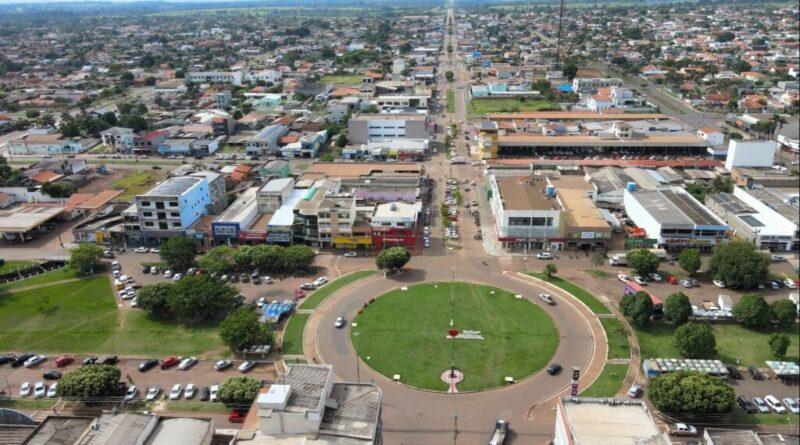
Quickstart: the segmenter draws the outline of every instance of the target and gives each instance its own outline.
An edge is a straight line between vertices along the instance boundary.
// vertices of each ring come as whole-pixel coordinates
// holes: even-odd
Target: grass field
[[[285,328],[282,342],[281,351],[284,355],[303,355],[303,344],[302,346],[304,328],[310,315],[311,314],[299,313],[295,313],[289,319]]]
[[[0,399],[0,408],[6,408],[22,410],[49,410],[56,404],[57,400],[51,399],[16,398],[18,399]]]
[[[154,185],[163,175],[154,172],[142,171],[136,171],[134,172],[126,173],[124,177],[114,181],[114,186],[123,189],[123,193],[117,198],[124,201],[133,199],[136,195],[141,194]]]
[[[558,105],[543,99],[530,99],[523,101],[515,99],[472,99],[468,105],[468,114],[472,115],[481,114],[514,112],[537,111],[557,109]]]
[[[455,94],[452,88],[448,88],[446,94],[446,112],[449,113],[455,113],[455,109],[456,105],[455,100]]]
[[[568,292],[577,298],[585,304],[596,314],[612,314],[611,310],[606,305],[584,289],[571,282],[556,276],[551,277],[549,281],[543,273],[535,272],[528,272],[528,274],[534,277],[548,282]]]
[[[0,285],[0,292],[28,287],[45,285],[66,280],[76,279],[77,277],[72,271],[65,267],[44,273],[28,278]]]
[[[360,270],[338,278],[332,281],[318,290],[317,290],[302,302],[300,308],[305,309],[314,309],[327,297],[339,289],[355,281],[378,273],[376,270]]]
[[[223,404],[219,402],[199,401],[170,401],[165,404],[165,410],[169,412],[184,413],[228,413],[230,410]]]
[[[765,367],[764,361],[776,359],[771,355],[768,341],[771,332],[786,332],[792,340],[786,360],[797,362],[800,343],[797,327],[780,330],[767,330],[761,331],[751,330],[735,324],[712,324],[715,333],[718,353],[716,357],[726,363],[736,363],[736,359],[741,353],[741,364],[745,366]],[[662,322],[654,322],[644,328],[635,327],[636,334],[640,345],[642,358],[678,358],[682,356],[673,345],[674,325]]]
[[[545,366],[555,352],[558,342],[557,331],[549,317],[539,307],[527,300],[515,298],[512,293],[491,287],[464,283],[455,283],[455,329],[480,331],[484,340],[456,340],[456,368],[465,373],[465,380],[459,384],[459,390],[468,391],[485,389],[503,385],[504,377],[511,376],[518,380],[528,376]],[[407,291],[398,290],[382,295],[363,310],[353,321],[359,324],[351,331],[351,339],[359,355],[371,368],[390,378],[395,374],[401,374],[401,382],[416,387],[441,391],[446,390],[446,386],[440,379],[440,374],[450,367],[452,340],[447,339],[451,315],[450,301],[451,283],[435,283],[409,286]]]
[[[600,321],[606,333],[609,348],[608,353],[608,359],[625,358],[630,358],[630,344],[627,333],[619,320],[615,318],[599,318]]]
[[[321,78],[320,82],[324,84],[360,84],[362,80],[363,76],[355,74],[357,75],[326,75]]]
[[[627,374],[629,368],[629,364],[606,364],[603,369],[600,375],[590,386],[579,394],[584,397],[613,397],[619,390]]]
[[[25,268],[36,264],[38,263],[34,261],[14,260],[8,260],[10,261],[5,261],[3,265],[0,265],[0,274],[11,272],[16,271],[14,270],[21,268]]]
[[[593,277],[599,279],[606,279],[610,278],[610,274],[604,271],[596,269],[585,269],[584,272]]]
[[[28,290],[8,291],[8,287],[1,289],[0,302],[0,350],[57,353],[116,353],[126,355],[192,355],[223,348],[214,324],[187,325],[168,320],[151,319],[145,312],[136,310],[118,311],[108,275],[96,275],[88,278]],[[65,270],[60,270],[12,283],[19,286],[36,280],[40,282],[52,282],[54,277],[70,277],[71,273],[64,274]]]

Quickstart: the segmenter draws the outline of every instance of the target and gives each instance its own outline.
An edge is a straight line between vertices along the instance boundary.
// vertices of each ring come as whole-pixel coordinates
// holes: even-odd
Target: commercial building
[[[240,434],[235,443],[242,445],[262,445],[278,443],[284,445],[300,445],[309,443],[308,437],[313,436],[315,445],[381,445],[381,391],[375,384],[335,383],[331,365],[293,365],[288,368],[280,383],[273,383],[266,391],[259,394],[254,404],[257,409],[257,428],[253,434]]]
[[[571,445],[580,444],[603,445],[668,445],[672,443],[668,435],[659,429],[645,403],[637,400],[623,400],[569,397],[562,397],[556,408],[556,419],[553,445]]]
[[[725,167],[729,172],[735,167],[771,167],[773,164],[777,143],[773,141],[745,140],[740,140],[730,139],[727,155],[725,162]]]
[[[351,144],[365,144],[372,140],[385,139],[429,139],[428,117],[426,113],[362,113],[354,116],[350,119],[348,126],[348,139]]]
[[[706,203],[711,210],[729,225],[733,235],[746,241],[754,243],[758,249],[774,251],[791,251],[800,249],[800,214],[797,207],[793,206],[771,193],[769,189],[747,189],[735,186],[733,193],[721,193],[707,196]]]
[[[343,149],[341,155],[343,159],[358,160],[386,160],[390,159],[403,160],[421,160],[425,155],[429,153],[429,140],[425,139],[382,139],[370,141],[365,145],[350,146]]]
[[[602,88],[615,87],[622,87],[624,84],[623,80],[618,78],[579,78],[577,77],[573,79],[572,86],[573,90],[577,93],[588,93]]]
[[[24,242],[33,239],[37,233],[48,231],[50,226],[52,226],[51,221],[62,215],[66,207],[57,203],[48,203],[46,204],[24,204],[0,209],[0,232],[5,240],[13,242],[19,241]]]
[[[277,152],[279,139],[287,133],[288,129],[285,125],[275,124],[274,125],[270,125],[261,130],[255,135],[248,139],[245,145],[247,155],[253,155],[258,156],[266,154],[274,154]]]
[[[182,176],[167,179],[144,194],[136,196],[134,200],[136,206],[141,234],[144,239],[150,239],[159,242],[174,236],[181,236],[197,222],[202,216],[206,215],[211,204],[211,193],[208,180],[204,177],[190,176]]]
[[[245,190],[211,225],[213,238],[217,242],[225,242],[230,243],[238,239],[240,231],[249,228],[252,223],[259,217],[259,209],[257,198],[258,187],[252,187]]]
[[[659,247],[674,249],[689,247],[709,249],[727,239],[727,225],[683,189],[673,187],[654,190],[637,190],[635,186],[624,189],[623,204],[629,218],[639,227],[645,230],[648,239],[656,239]]]
[[[371,219],[373,249],[382,250],[389,247],[402,246],[412,249],[416,245],[418,230],[417,224],[421,215],[422,206],[420,202],[410,203],[392,202],[377,205]]]
[[[490,204],[494,217],[498,239],[505,246],[515,248],[556,250],[605,248],[611,237],[611,227],[591,199],[592,186],[580,177],[510,176],[505,177],[490,175],[488,180],[491,193]]]
[[[281,155],[286,158],[308,158],[317,157],[320,148],[328,139],[328,133],[326,129],[318,132],[309,132],[302,134],[298,140],[288,144],[280,149]]]
[[[53,128],[32,128],[24,135],[16,139],[7,142],[6,146],[9,152],[13,155],[25,155],[70,154],[81,153],[93,147],[98,141],[94,139],[65,138]]]
[[[271,179],[288,177],[291,173],[291,164],[286,160],[276,159],[270,161],[258,168],[258,174],[261,180],[267,181]]]

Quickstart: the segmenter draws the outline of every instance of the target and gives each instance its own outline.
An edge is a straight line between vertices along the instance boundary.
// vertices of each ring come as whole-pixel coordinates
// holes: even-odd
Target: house
[[[81,153],[96,145],[97,140],[93,139],[65,138],[53,128],[31,128],[28,133],[14,140],[7,142],[6,146],[10,153],[14,155],[37,155],[68,154]]]
[[[100,133],[102,143],[115,151],[123,153],[131,153],[134,147],[134,130],[127,128],[115,126],[101,132]]]
[[[290,158],[294,157],[299,158],[308,158],[317,157],[319,150],[323,144],[327,142],[328,136],[327,130],[324,130],[316,132],[306,132],[300,136],[298,141],[290,143],[280,149],[281,154],[283,157]]]
[[[290,164],[287,160],[277,159],[268,162],[260,167],[259,166],[258,173],[259,177],[264,181],[277,178],[286,178],[290,176],[291,171]]]
[[[276,152],[278,148],[278,139],[288,132],[288,128],[284,125],[278,124],[274,124],[268,126],[261,130],[255,135],[248,139],[245,145],[247,155],[253,156],[253,155],[257,156],[265,154],[271,154]]]
[[[696,132],[697,136],[708,142],[709,145],[714,146],[719,146],[724,144],[724,134],[720,131],[711,127],[706,126],[701,128]]]

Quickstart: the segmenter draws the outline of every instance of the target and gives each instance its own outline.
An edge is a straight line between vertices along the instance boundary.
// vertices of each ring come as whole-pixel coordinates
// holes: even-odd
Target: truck
[[[729,295],[725,294],[719,294],[718,297],[718,306],[720,310],[722,310],[729,311],[733,309],[733,303]]]
[[[671,436],[685,436],[690,437],[697,436],[698,432],[696,427],[682,423],[677,423],[669,427],[668,426],[668,431]]]
[[[508,426],[507,420],[497,419],[488,445],[502,445],[504,442],[507,434]]]
[[[614,266],[626,266],[627,264],[627,257],[626,253],[616,253],[618,254],[614,254],[609,257],[609,265]]]

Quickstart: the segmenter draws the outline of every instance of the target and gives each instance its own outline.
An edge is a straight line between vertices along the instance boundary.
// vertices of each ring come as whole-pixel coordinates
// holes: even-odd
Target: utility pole
[[[560,0],[559,21],[558,26],[557,45],[556,64],[556,68],[561,67],[561,54],[563,34],[563,21],[565,10],[565,0]]]

